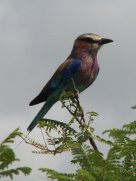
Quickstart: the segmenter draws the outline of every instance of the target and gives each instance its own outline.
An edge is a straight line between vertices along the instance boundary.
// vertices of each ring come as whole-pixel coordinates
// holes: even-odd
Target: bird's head
[[[77,50],[77,53],[82,51],[83,50],[88,50],[91,54],[95,54],[96,55],[98,51],[103,45],[108,43],[113,42],[113,40],[105,38],[103,38],[100,36],[96,34],[90,33],[86,33],[88,34],[83,34],[78,37],[77,38],[74,43],[74,45],[73,50]]]

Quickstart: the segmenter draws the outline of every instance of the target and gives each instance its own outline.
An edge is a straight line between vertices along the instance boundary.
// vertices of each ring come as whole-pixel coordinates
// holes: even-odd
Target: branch
[[[78,122],[79,126],[79,128],[82,128],[82,132],[84,129],[84,133],[90,135],[88,139],[90,143],[94,149],[94,150],[98,150],[98,149],[94,140],[91,133],[90,134],[91,127],[90,129],[89,124],[87,124],[84,116],[84,112],[83,109],[80,104],[79,99],[79,92],[76,88],[74,80],[72,79],[73,86],[73,90],[75,91],[71,92],[63,92],[61,96],[60,100],[62,104],[62,107],[66,108],[68,111],[73,117],[72,119],[76,120]]]

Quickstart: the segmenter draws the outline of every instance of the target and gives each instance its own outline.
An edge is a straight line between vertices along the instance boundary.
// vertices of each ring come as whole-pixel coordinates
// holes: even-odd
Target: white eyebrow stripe
[[[91,35],[88,34],[87,35],[83,35],[85,36],[83,37],[90,38],[97,41],[97,40],[101,40],[101,37],[97,35],[93,34],[89,34]]]

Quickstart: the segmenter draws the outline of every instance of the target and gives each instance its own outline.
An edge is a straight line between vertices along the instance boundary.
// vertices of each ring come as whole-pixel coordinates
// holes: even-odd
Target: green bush
[[[14,139],[18,136],[21,136],[21,131],[20,133],[19,129],[14,130],[7,138],[5,138],[0,144],[0,178],[6,177],[10,177],[12,180],[14,175],[19,175],[20,171],[21,172],[25,175],[29,175],[31,171],[32,170],[28,167],[9,168],[12,163],[16,161],[20,161],[19,160],[16,156],[12,148],[9,147],[10,142],[11,143],[14,143]]]
[[[71,93],[66,93],[64,92],[61,98],[62,106],[66,108],[72,116],[71,120],[67,123],[61,122],[57,120],[44,119],[39,122],[39,128],[43,129],[45,134],[48,138],[46,141],[44,137],[45,145],[36,142],[25,137],[26,142],[38,148],[38,151],[33,152],[35,153],[56,154],[68,151],[71,151],[73,157],[71,161],[72,164],[78,164],[79,168],[73,173],[61,173],[51,169],[47,168],[40,168],[39,170],[46,173],[48,178],[52,180],[65,181],[136,181],[136,141],[135,137],[136,131],[136,120],[130,123],[125,125],[120,129],[115,129],[107,130],[102,134],[108,134],[108,141],[103,138],[94,134],[94,130],[91,125],[94,119],[98,114],[94,112],[88,112],[89,118],[85,120],[84,112],[79,102],[78,95]],[[107,155],[105,155],[98,150],[95,140],[107,145],[109,148]],[[76,130],[72,123],[78,124],[78,128],[77,126]],[[132,108],[135,109],[136,105]],[[54,132],[56,133],[54,137]]]

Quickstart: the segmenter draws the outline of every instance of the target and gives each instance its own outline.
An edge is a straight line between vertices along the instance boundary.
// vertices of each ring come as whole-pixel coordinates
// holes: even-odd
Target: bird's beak
[[[113,40],[105,38],[102,38],[100,42],[101,45],[113,42]]]

